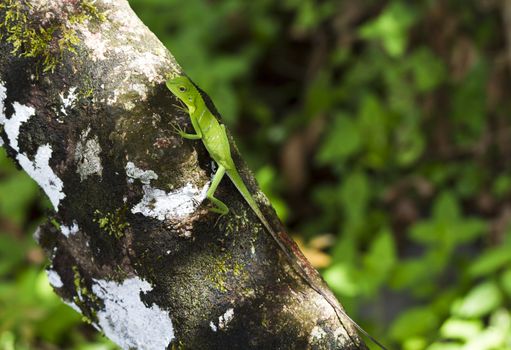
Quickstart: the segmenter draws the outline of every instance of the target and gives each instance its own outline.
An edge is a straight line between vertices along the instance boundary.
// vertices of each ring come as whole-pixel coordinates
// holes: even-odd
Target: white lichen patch
[[[344,326],[337,328],[333,333],[334,339],[343,343],[342,341],[343,339],[347,340],[351,337],[347,334],[345,327],[344,329]]]
[[[83,33],[84,41],[85,45],[90,49],[92,53],[91,57],[93,61],[104,60],[106,59],[107,48],[111,45],[108,43],[102,34],[102,31],[98,31],[97,33],[93,33],[88,30],[88,28],[84,28],[82,32]]]
[[[6,89],[4,81],[0,81],[0,124],[4,125],[5,123],[5,109],[4,102],[6,98],[6,94],[7,90]],[[1,148],[4,144],[4,140],[0,136],[0,146]]]
[[[72,225],[70,226],[61,225],[61,230],[62,234],[68,238],[73,235],[78,233],[79,231],[79,227],[76,221],[73,221]]]
[[[4,126],[4,130],[9,140],[9,144],[16,152],[20,152],[18,143],[18,139],[20,131],[21,125],[29,120],[33,116],[35,115],[35,109],[31,107],[23,105],[17,102],[13,103],[14,114],[10,119],[6,119],[3,112],[2,113],[3,117],[0,121]]]
[[[158,176],[154,171],[150,170],[144,170],[137,167],[135,165],[133,162],[128,162],[125,168],[127,176],[132,180],[137,179],[144,184],[149,185],[151,180],[157,180]]]
[[[0,81],[0,124],[4,125],[5,121],[5,111],[4,102],[6,98],[6,89],[4,81]],[[4,141],[0,136],[0,147],[4,146]]]
[[[227,327],[234,317],[234,310],[233,308],[229,308],[224,314],[219,317],[218,327],[219,329],[223,329]]]
[[[101,161],[100,154],[102,150],[100,145],[98,136],[88,137],[91,130],[90,127],[83,131],[82,133],[76,147],[75,154],[75,159],[77,164],[77,168],[76,172],[80,175],[80,180],[83,181],[90,176],[95,175],[102,176],[103,168]]]
[[[337,323],[339,319],[337,313],[330,303],[327,300],[327,299],[315,291],[311,289],[306,293],[300,293],[297,297],[301,298],[305,301],[313,303],[315,308],[320,315],[328,316]],[[356,328],[353,322],[348,320],[348,322],[342,322],[342,327],[337,328],[334,334],[335,339],[349,339],[349,335],[347,331],[351,332],[356,333]],[[309,337],[310,342],[313,339],[318,339],[326,331],[323,329],[313,329]],[[327,295],[331,295],[326,290]],[[342,313],[346,313],[343,310]],[[344,315],[349,317],[347,314]]]
[[[234,309],[232,308],[228,308],[223,315],[219,316],[218,321],[218,325],[217,325],[211,321],[209,325],[211,329],[213,332],[217,332],[218,330],[222,330],[227,328],[230,322],[233,320],[234,316]]]
[[[151,82],[156,82],[160,81],[161,77],[160,71],[162,66],[167,62],[166,57],[158,56],[150,52],[140,53],[130,64],[129,67],[133,72],[139,73],[143,75]]]
[[[28,121],[31,117],[35,115],[35,109],[31,107],[23,105],[17,102],[13,103],[14,112],[11,118],[7,119],[5,115],[5,107],[4,103],[6,96],[5,86],[0,83],[0,123],[3,127],[8,139],[9,145],[12,148],[18,153],[16,157],[21,167],[35,180],[48,196],[56,211],[58,211],[59,202],[66,196],[63,192],[63,182],[54,172],[49,163],[52,153],[52,147],[48,144],[40,146],[37,151],[33,161],[24,153],[20,152],[18,140],[21,126]]]
[[[17,155],[17,159],[21,167],[25,170],[27,174],[35,180],[44,191],[49,198],[56,211],[57,211],[61,200],[65,198],[65,194],[63,191],[64,184],[60,178],[55,174],[49,163],[53,151],[50,145],[46,144],[38,148],[34,161],[32,161],[24,154],[20,153]]]
[[[327,336],[327,334],[323,328],[317,325],[312,330],[309,337],[309,343],[312,344],[317,342],[321,340],[325,337]]]
[[[140,213],[145,216],[157,219],[162,221],[168,219],[185,217],[193,213],[206,197],[206,193],[210,185],[209,181],[201,190],[189,183],[184,187],[167,193],[163,190],[146,185],[143,186],[144,195],[140,203],[136,204],[132,209],[132,214]]]
[[[64,285],[61,279],[59,274],[56,271],[52,270],[47,270],[47,274],[48,280],[51,286],[57,289],[60,288],[62,288]]]
[[[61,111],[61,113],[67,116],[67,109],[72,108],[78,96],[76,93],[77,87],[71,87],[68,92],[67,97],[64,97],[64,94],[62,93],[59,94],[60,97],[62,102]]]
[[[167,311],[161,309],[156,305],[146,306],[141,299],[141,294],[152,289],[149,283],[137,277],[125,280],[121,285],[113,281],[95,280],[91,290],[99,298],[103,300],[105,310],[97,312],[99,327],[104,331],[105,335],[124,349],[157,350],[165,350],[174,338],[174,331],[172,321]]]
[[[265,206],[271,206],[271,203],[269,199],[263,192],[259,190],[259,192],[258,190],[254,196],[254,200],[255,199],[257,203],[260,203]]]
[[[4,102],[7,96],[7,90],[5,86],[5,82],[4,82],[0,80],[0,123],[2,123],[3,124],[5,120],[5,107]]]
[[[80,308],[73,302],[68,301],[64,300],[65,305],[66,304],[79,313],[82,314],[82,312]]]
[[[124,95],[129,94],[131,90],[129,90],[124,86],[121,87],[112,87],[112,90],[109,90],[110,94],[110,95],[107,100],[108,105],[116,105],[120,97]],[[135,106],[133,102],[132,103],[130,99],[128,99],[128,101],[124,103],[124,108],[127,110],[132,110]]]
[[[131,87],[131,91],[133,91],[139,94],[141,100],[146,100],[147,98],[147,85],[141,84],[132,84]]]
[[[113,4],[108,14],[108,22],[115,23],[116,26],[121,27],[117,30],[121,33],[131,33],[133,38],[141,38],[146,35],[147,29],[137,16],[133,15],[132,9],[130,7],[128,2],[122,2],[111,0],[103,0],[103,4]]]

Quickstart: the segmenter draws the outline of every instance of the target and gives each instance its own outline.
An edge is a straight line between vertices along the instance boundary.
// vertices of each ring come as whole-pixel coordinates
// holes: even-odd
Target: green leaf
[[[452,119],[455,125],[454,129],[454,134],[452,135],[459,145],[467,146],[479,140],[486,125],[486,108],[487,104],[486,97],[486,88],[488,71],[487,66],[484,62],[478,62],[464,80],[458,87],[453,95],[451,104],[452,108]]]
[[[467,218],[457,223],[451,230],[452,235],[449,237],[452,244],[458,244],[470,242],[479,237],[486,231],[487,225],[485,221],[475,218]]]
[[[370,167],[379,168],[383,167],[387,160],[389,154],[388,129],[388,124],[389,114],[376,96],[367,93],[361,101],[361,105],[358,115],[358,124],[360,135],[365,145],[366,151],[365,160]]]
[[[447,343],[444,342],[440,343],[434,343],[425,349],[428,350],[461,350],[465,349],[463,345],[462,344],[452,343]]]
[[[391,2],[385,9],[378,18],[364,25],[360,30],[361,37],[365,39],[380,39],[385,49],[390,56],[395,57],[402,56],[406,48],[408,38],[407,37],[407,30],[413,23],[415,19],[415,16],[411,8],[400,2]]]
[[[320,3],[310,0],[301,0],[298,10],[297,16],[295,20],[295,26],[301,30],[305,30],[313,28],[319,24],[319,22],[332,13],[335,9],[334,4],[329,2],[324,2]]]
[[[510,299],[511,297],[511,268],[510,268],[503,273],[500,279],[502,287],[505,292]]]
[[[322,113],[329,110],[334,100],[332,83],[331,82],[331,77],[327,72],[323,71],[318,73],[314,80],[310,84],[308,88],[304,103],[305,107],[305,113],[310,120]],[[347,117],[349,120],[349,115],[344,115],[342,112],[334,116],[334,121],[341,117]]]
[[[485,282],[475,287],[463,298],[456,301],[452,307],[452,312],[455,316],[470,318],[478,318],[486,315],[497,308],[502,304],[502,295],[497,285],[493,282]]]
[[[510,348],[508,346],[509,344],[508,338],[510,331],[508,328],[504,333],[501,329],[491,327],[480,333],[478,337],[471,338],[465,345],[464,349],[477,350],[490,350],[499,349],[506,350]]]
[[[404,166],[408,166],[415,162],[421,156],[423,152],[425,147],[425,143],[424,138],[420,132],[416,128],[411,129],[402,127],[404,128],[398,128],[395,137],[395,141],[397,144],[395,147],[397,148],[395,156],[399,165]]]
[[[428,343],[425,337],[411,337],[403,341],[402,346],[403,350],[424,350],[426,347]]]
[[[368,252],[364,256],[363,260],[365,268],[365,272],[364,275],[370,276],[370,281],[377,286],[380,283],[386,279],[388,275],[393,269],[397,260],[393,236],[390,231],[383,231],[373,240]]]
[[[476,218],[462,218],[458,202],[455,196],[449,192],[444,192],[436,199],[433,210],[433,217],[429,220],[422,221],[414,225],[410,230],[410,236],[414,241],[425,244],[438,244],[450,249],[459,244],[465,243],[469,242],[478,237],[486,230],[487,226],[484,221]]]
[[[478,192],[483,188],[485,180],[485,169],[475,164],[469,163],[471,164],[466,164],[460,165],[457,176],[456,191],[461,198],[470,198],[477,195]]]
[[[0,349],[5,350],[16,350],[15,343],[16,338],[15,337],[13,333],[8,331],[7,331],[0,333]]]
[[[418,92],[426,92],[435,88],[446,79],[446,68],[443,62],[437,57],[439,56],[433,54],[429,48],[421,47],[412,53],[410,60],[408,61],[411,67]]]
[[[409,309],[399,315],[397,319],[392,324],[390,330],[390,336],[395,340],[402,341],[413,336],[417,336],[424,335],[438,327],[439,321],[438,317],[434,311],[427,307],[418,307]]]
[[[317,157],[318,162],[321,164],[335,163],[336,162],[343,161],[359,151],[361,144],[360,134],[356,125],[350,117],[341,113],[336,116],[331,127],[325,136]]]
[[[481,277],[486,276],[509,264],[511,261],[511,247],[505,244],[505,246],[494,248],[482,253],[471,265],[468,270],[470,276],[475,277]]]
[[[416,242],[425,244],[428,243],[434,243],[438,241],[439,237],[444,235],[449,234],[445,226],[445,225],[438,224],[434,222],[426,221],[424,222],[420,222],[414,225],[410,230],[410,237]]]
[[[397,289],[401,289],[407,287],[411,287],[417,284],[415,282],[422,280],[431,275],[431,269],[426,265],[422,259],[405,259],[400,261],[392,275],[391,284],[393,288]]]
[[[460,210],[458,202],[456,198],[452,193],[448,192],[443,192],[435,201],[433,212],[433,216],[436,221],[444,223],[451,223],[457,221],[460,216]]]
[[[465,320],[454,318],[450,318],[440,327],[440,334],[444,337],[450,339],[458,339],[467,340],[474,337],[479,336],[477,335],[483,331],[483,325],[481,320]]]
[[[354,270],[349,266],[345,264],[338,263],[330,267],[324,271],[323,276],[325,280],[333,291],[337,294],[353,297],[359,294],[359,290],[358,283]]]
[[[353,172],[342,183],[340,190],[340,199],[348,221],[347,225],[358,226],[363,221],[366,214],[366,209],[370,196],[369,182],[366,175],[362,172]]]
[[[494,182],[492,188],[492,192],[497,198],[501,199],[510,193],[511,189],[511,176],[508,174],[505,175],[499,175],[495,181]]]

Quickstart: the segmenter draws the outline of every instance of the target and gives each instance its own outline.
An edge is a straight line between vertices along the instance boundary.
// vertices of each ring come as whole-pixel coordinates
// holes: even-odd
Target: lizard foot
[[[175,122],[170,123],[170,124],[173,129],[175,133],[182,137],[185,135],[186,135],[186,133],[182,127],[178,124]]]
[[[189,113],[188,109],[182,104],[181,105],[173,104],[173,107],[186,113]]]

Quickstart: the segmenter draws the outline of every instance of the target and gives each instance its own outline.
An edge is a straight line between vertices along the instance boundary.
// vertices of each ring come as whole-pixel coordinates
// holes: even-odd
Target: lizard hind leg
[[[214,207],[209,210],[219,214],[222,216],[226,215],[229,211],[229,209],[223,202],[213,196],[224,175],[226,171],[225,167],[219,164],[219,167],[213,178],[211,185],[206,194],[207,198],[213,203]]]

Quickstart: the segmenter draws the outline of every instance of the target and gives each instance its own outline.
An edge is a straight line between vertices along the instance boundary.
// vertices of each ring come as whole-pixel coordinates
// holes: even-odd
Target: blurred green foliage
[[[212,98],[236,137],[241,150],[280,215],[292,232],[304,239],[310,254],[326,252],[331,258],[321,272],[354,319],[388,346],[406,350],[511,349],[511,133],[510,64],[506,37],[511,31],[502,17],[504,2],[489,0],[358,1],[350,0],[253,0],[129,0],[141,18],[169,48],[187,72]],[[41,217],[40,197],[33,183],[16,171],[0,156],[0,350],[56,348],[107,349],[111,347],[79,322],[79,317],[56,300],[44,279],[41,254],[30,237]],[[330,236],[330,246],[314,247],[314,240]]]

